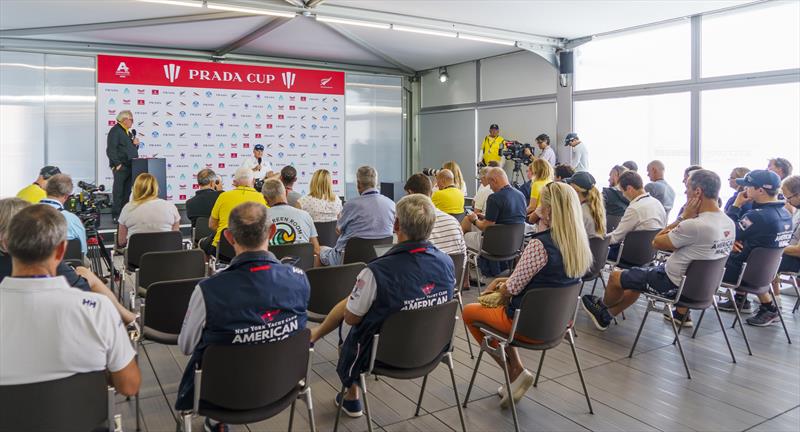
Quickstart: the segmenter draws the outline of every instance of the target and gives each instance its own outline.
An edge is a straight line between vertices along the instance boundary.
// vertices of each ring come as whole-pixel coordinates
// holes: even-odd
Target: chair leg
[[[735,356],[730,343],[723,323],[717,306],[717,301],[715,296],[713,299],[713,306],[721,329],[728,348],[731,355],[732,361],[733,363],[737,363],[736,362]]]
[[[414,416],[416,417],[419,416],[419,412],[420,410],[423,397],[427,382],[428,377],[427,373],[423,379],[423,380],[420,392],[416,409]]]
[[[136,428],[135,430],[138,432],[141,430],[140,419],[141,414],[140,405],[140,392],[137,392],[135,396],[135,412],[136,418],[135,422]],[[144,348],[140,338],[136,343],[136,352],[137,364],[140,357],[140,350]]]
[[[183,428],[183,432],[191,432],[192,430],[192,414],[190,413],[185,413],[182,417]]]
[[[590,296],[591,294],[593,297],[596,289],[596,284],[598,279],[602,280],[602,274],[597,278],[595,279],[592,285],[592,288]]]
[[[535,380],[533,386],[533,387],[537,387],[540,375],[545,357],[547,350],[543,350],[541,353],[540,357],[539,366],[538,364]]]
[[[788,344],[792,344],[791,339],[783,318],[781,309],[778,305],[775,297],[771,290],[769,292],[773,304],[777,310],[780,321],[786,336]]]
[[[513,395],[511,391],[511,383],[509,374],[508,370],[506,354],[505,349],[505,345],[501,343],[499,349],[501,356],[502,367],[504,374],[506,392],[509,402],[516,432],[520,432],[515,403]]]
[[[733,304],[734,304],[734,308],[736,316],[732,328],[735,328],[736,323],[738,321],[749,355],[752,355],[752,351],[744,328],[743,323],[740,312],[739,307],[736,303],[734,297],[731,290],[728,290],[728,297]]]
[[[343,386],[341,392],[341,396],[338,405],[335,420],[333,432],[337,432],[343,404],[345,395],[347,390],[347,388]]]
[[[478,292],[479,294],[482,290],[481,282],[482,276],[479,266],[478,262],[478,258],[479,257],[475,256],[474,262],[477,278],[477,282]]]
[[[294,419],[295,411],[296,400],[292,402],[290,409],[290,414],[288,428],[288,432],[292,432]]]
[[[360,378],[360,382],[361,388],[364,404],[364,409],[366,416],[368,432],[373,432],[372,421],[368,403],[367,386],[366,382],[367,382],[365,375],[361,373]]]
[[[313,401],[310,387],[307,387],[300,395],[306,404],[308,413],[308,418],[311,432],[316,432],[316,427],[314,413]]]
[[[797,311],[800,306],[800,289],[798,286],[797,280],[797,276],[793,275],[790,275],[790,279],[791,281],[798,299],[796,301],[792,311],[793,314]]]
[[[594,414],[593,409],[585,381],[581,366],[580,366],[571,329],[567,330],[568,339],[574,359],[584,392],[589,409],[590,414]]]
[[[628,357],[631,359],[639,339],[647,318],[649,314],[650,310],[650,306],[648,303],[648,306],[644,315],[633,344],[631,348],[631,350]]]
[[[472,375],[468,388],[463,404],[463,407],[466,408],[469,398],[478,370],[483,355],[485,351],[481,346],[481,350],[479,352]]]
[[[458,299],[459,307],[462,319],[461,320],[463,324],[465,331],[466,339],[470,355],[470,359],[474,359],[473,349],[471,340],[472,338],[467,326],[463,318],[463,300],[460,289],[459,290],[458,295]]]
[[[451,378],[451,380],[453,387],[456,404],[463,432],[466,432],[465,420],[464,420],[462,408],[460,404],[459,399],[457,387],[454,372],[454,366],[451,353],[447,353],[445,357]]]
[[[696,324],[695,323],[695,328],[692,334],[691,338],[694,339],[699,329],[703,319],[706,309],[703,309],[699,318]],[[713,300],[715,305],[716,305],[716,298],[715,296]]]
[[[687,373],[687,378],[691,380],[691,375],[686,358],[685,357],[679,337],[678,331],[674,320],[670,320],[671,325],[678,347],[684,365]]]

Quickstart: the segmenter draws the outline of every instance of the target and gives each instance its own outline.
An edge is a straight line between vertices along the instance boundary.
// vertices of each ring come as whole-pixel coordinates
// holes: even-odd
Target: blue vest
[[[520,308],[524,294],[528,289],[545,287],[552,288],[561,288],[573,285],[580,282],[580,278],[571,278],[565,272],[562,254],[553,240],[551,236],[551,230],[548,230],[534,234],[533,239],[537,239],[541,241],[547,253],[547,262],[543,268],[539,270],[520,293],[512,297],[506,309],[507,316],[513,319],[516,309]]]
[[[784,202],[778,201],[761,204],[754,203],[751,210],[747,211],[731,207],[727,214],[737,225],[736,240],[744,242],[741,252],[731,252],[726,266],[726,281],[738,277],[742,265],[747,259],[752,250],[757,247],[772,248],[783,248],[789,245],[792,233],[792,217],[784,207]]]
[[[306,312],[310,288],[305,272],[293,266],[282,264],[270,252],[245,252],[235,257],[230,266],[221,272],[199,283],[203,296],[206,312],[206,319],[202,334],[183,375],[176,404],[176,410],[191,409],[194,387],[194,371],[200,363],[205,347],[214,344],[248,344],[273,342],[287,338],[295,332],[306,327],[307,316]]]
[[[344,385],[349,386],[358,380],[359,375],[367,368],[371,352],[374,334],[379,333],[382,324],[390,315],[401,310],[410,310],[428,307],[444,303],[452,299],[455,282],[454,266],[451,258],[427,242],[407,242],[396,245],[387,253],[369,263],[368,267],[373,274],[377,285],[376,298],[361,322],[351,329],[341,349],[337,371]]]

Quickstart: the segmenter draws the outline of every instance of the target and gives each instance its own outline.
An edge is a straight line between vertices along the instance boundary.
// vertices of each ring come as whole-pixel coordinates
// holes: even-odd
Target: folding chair
[[[318,241],[321,246],[335,247],[335,246],[339,236],[336,230],[337,221],[331,221],[329,222],[316,222],[314,223],[318,236]]]
[[[467,248],[467,256],[468,262],[474,266],[478,275],[478,289],[481,289],[481,279],[482,277],[478,263],[478,258],[483,258],[490,261],[509,261],[516,260],[520,255],[524,239],[525,224],[496,224],[487,227],[483,233],[479,250]]]
[[[460,312],[462,317],[462,321],[465,331],[466,339],[471,359],[474,359],[471,337],[466,324],[463,320],[463,300],[461,292],[464,276],[466,273],[466,264],[465,260],[466,258],[464,254],[459,253],[457,254],[449,254],[450,258],[453,260],[456,280],[456,285],[454,288],[454,298],[456,298],[458,302]]]
[[[357,276],[365,267],[365,263],[355,263],[338,266],[319,267],[310,269],[305,272],[310,284],[310,296],[307,308],[309,322],[321,323],[333,307],[344,299],[348,297],[354,288]]]
[[[347,240],[343,257],[343,264],[349,264],[359,262],[367,263],[376,258],[377,256],[374,249],[374,245],[381,245],[392,244],[393,240],[392,236],[376,239],[367,239],[354,237]]]

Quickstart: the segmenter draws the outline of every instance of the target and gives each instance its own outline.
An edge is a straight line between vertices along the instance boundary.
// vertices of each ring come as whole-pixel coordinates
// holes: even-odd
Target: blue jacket
[[[735,281],[741,269],[741,265],[746,261],[751,251],[756,247],[775,248],[783,248],[789,245],[792,232],[792,222],[791,217],[784,207],[784,201],[776,201],[763,204],[753,203],[753,207],[749,212],[732,205],[726,213],[736,223],[736,241],[744,243],[741,251],[731,253],[726,265],[726,275],[724,279],[726,282]]]

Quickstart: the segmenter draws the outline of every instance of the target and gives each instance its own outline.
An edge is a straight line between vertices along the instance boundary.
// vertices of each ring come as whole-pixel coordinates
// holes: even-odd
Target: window
[[[691,41],[690,20],[635,31],[601,37],[575,49],[575,90],[582,90],[615,87],[657,82],[663,82],[689,79],[691,75]]]
[[[800,84],[796,83],[705,91],[701,93],[701,164],[706,168],[717,172],[723,181],[722,196],[724,201],[733,194],[733,190],[727,187],[727,180],[732,168],[744,165],[751,169],[766,169],[769,158],[780,157],[788,159],[793,165],[795,175],[800,169],[800,125],[797,120],[800,116]]]
[[[761,6],[706,16],[702,20],[702,76],[707,77],[787,69],[800,67],[800,2],[770,2]]]
[[[684,93],[582,101],[575,103],[575,129],[584,144],[588,146],[590,171],[595,178],[599,187],[606,187],[610,168],[629,160],[635,161],[645,184],[649,182],[646,173],[646,164],[655,159],[661,160],[666,166],[665,179],[675,191],[676,197],[671,217],[675,217],[679,208],[685,203],[682,175],[690,160],[690,94]]]

